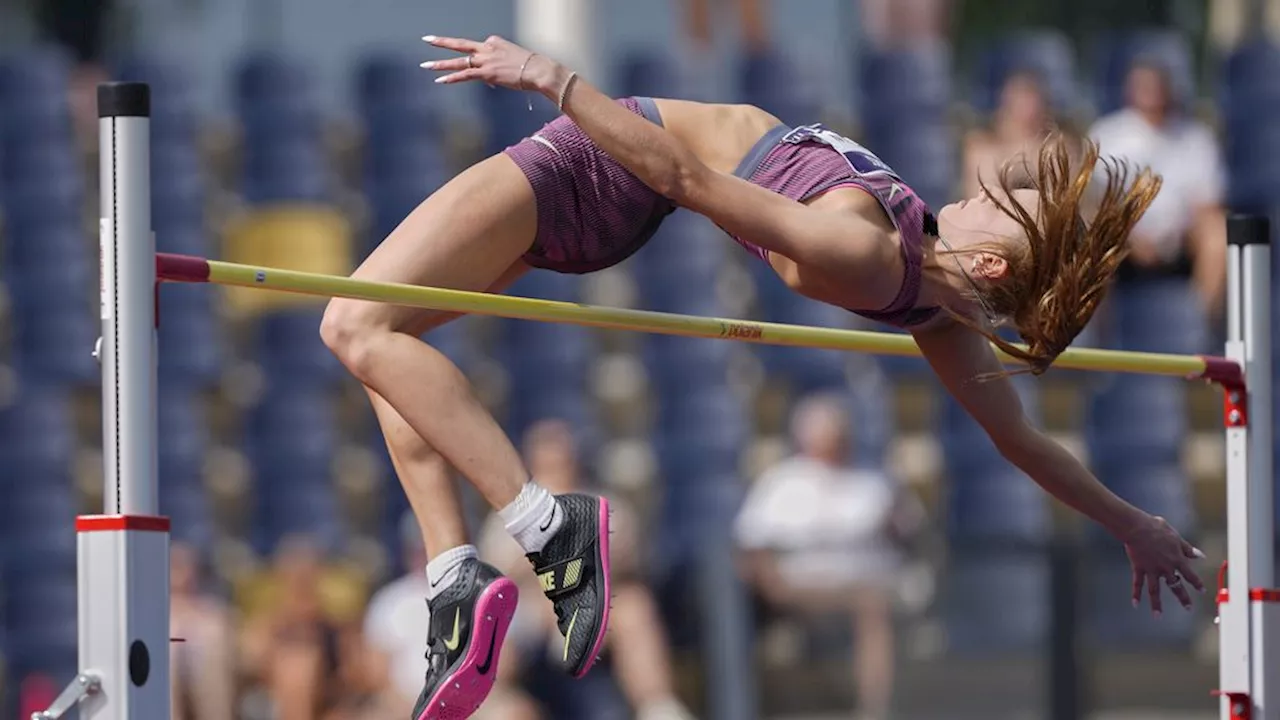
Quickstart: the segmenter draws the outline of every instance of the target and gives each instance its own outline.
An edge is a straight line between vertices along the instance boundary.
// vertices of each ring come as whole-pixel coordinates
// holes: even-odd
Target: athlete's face
[[[1004,212],[991,196],[985,194],[945,206],[938,214],[939,231],[948,246],[962,255],[962,264],[968,273],[993,281],[1003,278],[1008,272],[1007,262],[997,254],[980,250],[981,246],[994,244],[1004,245],[1025,242],[1025,234],[1020,224]],[[1025,208],[1035,217],[1038,206],[1038,192],[1032,189],[1016,189],[1008,196],[996,187],[991,190],[1006,207],[1016,203]]]

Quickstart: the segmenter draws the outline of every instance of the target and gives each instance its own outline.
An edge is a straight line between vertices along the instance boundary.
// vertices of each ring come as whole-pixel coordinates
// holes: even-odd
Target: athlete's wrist
[[[567,67],[539,53],[530,60],[526,73],[526,77],[530,86],[553,101],[557,100],[560,93],[571,72]]]

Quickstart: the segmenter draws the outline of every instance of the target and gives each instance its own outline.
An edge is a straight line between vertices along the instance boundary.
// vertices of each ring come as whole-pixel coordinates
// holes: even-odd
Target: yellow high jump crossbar
[[[693,337],[737,340],[751,343],[849,351],[895,356],[921,356],[920,350],[910,335],[805,326],[606,307],[497,294],[382,282],[218,261],[195,257],[159,253],[156,257],[156,279],[171,282],[203,282],[329,297],[351,298],[452,312]],[[1073,348],[1058,356],[1055,367],[1090,371],[1153,374],[1233,383],[1241,376],[1236,361],[1216,357]],[[996,350],[1005,363],[1017,362]]]

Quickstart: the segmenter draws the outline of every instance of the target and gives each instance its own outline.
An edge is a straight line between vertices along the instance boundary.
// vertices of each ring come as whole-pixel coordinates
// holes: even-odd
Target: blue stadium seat
[[[308,483],[315,474],[322,472],[326,479],[338,440],[334,408],[330,394],[307,389],[275,388],[264,396],[246,419],[245,444],[251,461],[256,469],[272,477],[273,481],[287,482],[291,476]]]
[[[545,270],[526,273],[509,288],[508,294],[556,301],[575,302],[581,298],[583,279],[581,275],[557,273]],[[537,332],[536,326],[515,331],[518,332]]]
[[[152,142],[151,165],[153,193],[153,223],[171,217],[185,217],[198,221],[202,219],[205,199],[205,178],[199,151],[193,139],[189,141]]]
[[[1236,124],[1229,125],[1224,140],[1229,185],[1228,200],[1232,208],[1241,212],[1269,213],[1280,200],[1280,165],[1271,161],[1280,151],[1280,130],[1269,124],[1261,124],[1253,119],[1245,119]],[[1250,111],[1270,114],[1273,109],[1254,106]],[[1238,112],[1244,115],[1246,109],[1240,108]]]
[[[37,626],[47,626],[60,622],[75,625],[77,602],[76,574],[48,574],[38,580],[29,579],[25,582],[12,584],[8,589],[4,611],[8,627]]]
[[[92,355],[100,330],[100,323],[87,311],[45,313],[20,319],[15,334],[14,366],[23,380],[88,385],[96,383],[100,378],[100,368]]]
[[[1164,463],[1153,462],[1147,463],[1134,462],[1126,465],[1115,465],[1108,469],[1098,468],[1098,476],[1118,495],[1147,512],[1165,518],[1185,536],[1194,537],[1197,525],[1197,518],[1193,502],[1190,481],[1177,460]]]
[[[159,389],[157,408],[158,432],[158,475],[163,478],[162,484],[170,482],[169,478],[182,478],[185,485],[190,478],[198,478],[204,470],[202,466],[209,438],[209,430],[202,401],[200,395],[192,389],[180,386],[162,385]]]
[[[1116,377],[1090,399],[1086,428],[1095,465],[1102,469],[1137,463],[1176,463],[1187,429],[1184,385],[1179,379],[1139,376]]]
[[[942,115],[951,101],[953,90],[953,73],[949,47],[938,45],[918,49],[867,53],[863,55],[860,70],[861,86],[863,97],[858,106],[863,109],[863,120],[869,126],[882,126],[898,121],[907,116],[928,117]]]
[[[318,333],[323,310],[307,308],[275,311],[262,315],[255,324],[255,358],[266,372],[268,383],[279,388],[308,388],[332,386],[345,376],[345,372],[336,357],[324,344]]]
[[[176,215],[166,217],[162,216],[154,219],[153,226],[156,233],[156,246],[158,252],[194,255],[203,257],[208,256],[211,244],[207,231],[201,223],[192,221],[191,217],[180,217]],[[206,294],[210,294],[206,289]]]
[[[44,457],[64,460],[71,456],[76,442],[69,397],[66,392],[56,388],[41,386],[24,386],[13,404],[0,409],[0,476],[10,469],[17,457]]]
[[[432,91],[431,76],[417,68],[419,60],[393,53],[375,53],[362,58],[358,64],[356,74],[356,90],[361,116],[371,141],[389,137],[401,138],[435,136],[442,130],[442,121]]]
[[[954,538],[1038,543],[1044,540],[1050,526],[1048,508],[1040,491],[1002,457],[985,432],[951,396],[944,396],[937,424],[937,430],[944,455],[945,471],[949,479],[949,534]],[[1027,383],[1019,383],[1021,394],[1026,396],[1031,416],[1035,416],[1034,393]]]
[[[172,141],[182,142],[194,139],[198,129],[198,112],[195,91],[197,85],[189,64],[181,59],[157,53],[133,53],[116,64],[114,76],[121,81],[147,82],[151,88],[151,131],[153,144],[162,144]]]
[[[998,106],[1002,88],[1010,76],[1022,72],[1033,72],[1041,82],[1051,106],[1060,111],[1070,110],[1077,101],[1077,88],[1075,51],[1069,39],[1061,31],[1043,30],[1016,34],[1003,40],[982,53],[976,78],[974,104],[981,112],[990,113]]]
[[[74,177],[82,188],[84,183],[84,168],[69,134],[35,140],[27,140],[1,145],[5,151],[0,157],[0,170],[7,182],[15,185],[39,187],[56,183],[66,183],[66,178]]]
[[[286,202],[324,202],[334,190],[330,168],[319,144],[299,138],[279,141],[250,150],[246,158],[242,183],[244,195],[249,202],[256,204]]]
[[[252,534],[254,547],[265,554],[287,537],[300,535],[314,539],[322,549],[335,550],[341,547],[345,536],[345,530],[342,523],[342,514],[332,488],[317,486],[295,489],[278,497],[267,500],[260,499],[257,508],[257,522]]]
[[[366,148],[366,170],[367,184],[412,185],[425,195],[436,188],[447,178],[448,170],[445,147],[438,139],[428,136],[406,136],[389,139],[383,137],[371,138]],[[431,182],[423,182],[424,176]]]
[[[739,94],[746,102],[760,107],[773,114],[786,123],[793,126],[812,122],[817,114],[818,101],[803,83],[804,79],[787,57],[777,52],[749,53],[743,57],[739,69]]]
[[[645,338],[641,353],[655,390],[665,397],[677,397],[706,386],[722,386],[726,382],[730,358],[734,351],[733,344],[722,340],[699,339],[660,335],[653,335]]]
[[[12,552],[8,569],[14,569],[13,558],[29,554],[33,549],[42,557],[61,552],[73,558],[75,545],[73,525],[79,503],[71,483],[69,462],[62,458],[60,462],[42,461],[35,458],[29,458],[12,469],[13,474],[4,480],[6,503],[0,514],[6,520],[6,527],[0,535],[5,537],[5,550],[12,551],[24,546],[25,550],[22,554]],[[53,539],[55,532],[70,536],[64,539]],[[42,564],[33,566],[32,570],[41,570]]]
[[[3,114],[0,124],[0,146],[12,147],[23,143],[68,137],[70,133],[70,118],[67,95],[71,62],[65,51],[51,45],[43,45],[17,54],[0,61],[0,110]]]
[[[967,551],[955,551],[949,557],[938,605],[945,624],[949,652],[958,656],[978,657],[1020,652],[1040,652],[1048,640],[1050,603],[1048,567],[1043,554],[1018,548],[999,549],[983,548]]]
[[[1175,98],[1185,101],[1190,100],[1195,93],[1193,54],[1186,36],[1175,30],[1151,29],[1103,37],[1098,45],[1095,58],[1097,102],[1100,113],[1110,113],[1123,106],[1125,78],[1135,61],[1155,62],[1169,72]]]
[[[1257,134],[1273,126],[1266,119],[1280,104],[1280,84],[1274,81],[1280,71],[1280,46],[1266,40],[1255,40],[1244,44],[1228,55],[1223,66],[1221,104],[1225,123],[1229,129],[1224,139],[1230,143],[1236,133]]]
[[[519,438],[535,423],[546,419],[553,418],[569,424],[582,447],[591,447],[594,442],[596,433],[596,420],[593,400],[583,387],[547,391],[541,388],[516,390],[509,400],[504,426],[512,438]]]
[[[261,552],[267,552],[285,535],[305,533],[319,538],[326,548],[340,542],[344,534],[333,481],[333,463],[338,443],[336,420],[332,397],[325,393],[278,389],[268,393],[249,414],[245,429],[245,448],[254,469],[256,512],[252,535],[254,545]]]
[[[486,150],[489,154],[497,153],[538,131],[541,127],[558,116],[553,104],[540,97],[532,97],[525,93],[516,93],[506,89],[484,87],[480,89],[482,111],[488,126]],[[532,100],[533,111],[529,110],[528,101]]]
[[[76,535],[74,525],[77,506],[73,500],[55,510],[45,506],[33,516],[18,518],[0,537],[3,541],[3,546],[0,550],[0,582],[14,582],[27,578],[38,577],[52,573],[63,573],[74,574],[76,570]]]
[[[528,321],[511,321],[504,325],[501,353],[513,372],[521,372],[517,366],[535,367],[540,373],[544,366],[553,369],[557,367],[575,367],[584,372],[594,349],[594,339],[590,331],[584,327],[553,323],[535,323]],[[565,369],[566,374],[575,374]]]
[[[69,237],[59,237],[52,240],[68,251],[54,262],[29,263],[9,268],[5,274],[13,304],[12,314],[19,320],[37,320],[49,315],[88,313],[96,278],[88,257],[88,244],[82,241],[79,254],[73,250],[74,240]],[[38,235],[23,239],[22,250],[30,250],[33,254],[41,239]]]
[[[456,365],[464,371],[476,361],[477,350],[468,333],[469,323],[468,318],[460,318],[433,329],[421,337],[423,340],[442,353]]]
[[[302,99],[309,102],[315,88],[313,75],[307,65],[299,59],[284,54],[267,51],[251,52],[243,57],[235,70],[234,91],[238,106],[242,109],[249,107],[270,105],[285,100]]]
[[[618,62],[616,72],[617,85],[620,89],[620,96],[669,97],[680,97],[686,94],[681,91],[681,83],[674,67],[664,54],[651,52],[642,49],[623,53]]]
[[[15,287],[10,289],[14,294],[39,296],[49,290],[22,280],[30,273],[37,273],[42,279],[50,279],[57,283],[56,292],[71,289],[83,291],[89,278],[87,268],[91,245],[87,233],[72,221],[51,222],[38,230],[32,229],[19,233],[12,233],[7,236],[4,251],[4,274]],[[57,266],[59,272],[47,272],[43,269]]]
[[[185,388],[210,386],[218,380],[224,358],[225,349],[220,336],[218,318],[214,313],[213,296],[205,287],[172,284],[161,284],[159,293],[158,372],[161,384]],[[183,247],[182,251],[191,252],[198,247]]]

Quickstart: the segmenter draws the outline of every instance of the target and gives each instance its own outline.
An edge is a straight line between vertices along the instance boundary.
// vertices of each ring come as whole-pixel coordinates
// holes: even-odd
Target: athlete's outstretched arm
[[[449,72],[436,81],[450,83],[477,80],[512,88],[538,91],[555,103],[604,151],[653,189],[681,206],[707,216],[731,234],[749,238],[752,242],[804,265],[822,269],[845,278],[850,286],[870,289],[865,307],[880,307],[889,301],[898,286],[882,282],[884,262],[897,256],[892,243],[884,242],[884,232],[872,223],[847,214],[817,210],[726,173],[709,168],[673,134],[631,112],[562,65],[495,36],[481,43],[466,39],[428,37],[431,44],[469,56],[423,64],[429,69]]]
[[[986,338],[959,323],[949,322],[913,334],[922,352],[947,389],[988,434],[1001,454],[1057,499],[1093,519],[1125,543],[1134,571],[1133,600],[1138,603],[1145,585],[1154,611],[1160,612],[1160,578],[1172,579],[1176,571],[1200,591],[1204,588],[1190,560],[1203,556],[1162,519],[1151,516],[1126,502],[1102,485],[1075,456],[1028,422],[1013,384],[1006,378],[987,380],[974,379],[1001,371],[1000,363]],[[1183,605],[1191,605],[1186,589],[1176,583],[1170,588]]]

